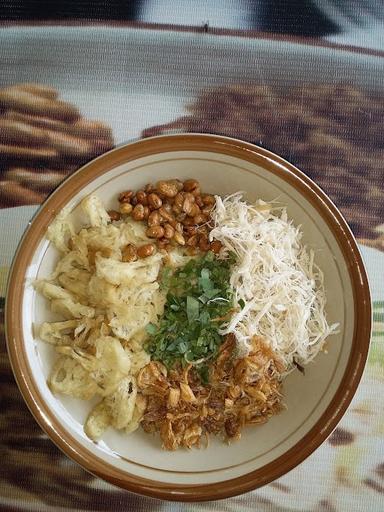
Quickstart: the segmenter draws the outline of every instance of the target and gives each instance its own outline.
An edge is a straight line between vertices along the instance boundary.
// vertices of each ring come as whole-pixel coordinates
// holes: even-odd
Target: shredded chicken
[[[161,363],[152,361],[140,370],[137,380],[138,389],[147,400],[146,408],[141,425],[146,432],[159,432],[164,448],[168,450],[175,450],[181,447],[200,447],[202,439],[208,439],[209,434],[219,435],[228,440],[235,440],[241,438],[241,431],[244,426],[264,423],[272,416],[278,413],[282,408],[281,397],[281,375],[285,370],[284,365],[260,337],[253,337],[250,352],[246,357],[236,358],[236,339],[230,333],[221,347],[220,352],[210,371],[209,385],[203,385],[196,371],[191,365],[183,369],[173,369],[169,371]]]

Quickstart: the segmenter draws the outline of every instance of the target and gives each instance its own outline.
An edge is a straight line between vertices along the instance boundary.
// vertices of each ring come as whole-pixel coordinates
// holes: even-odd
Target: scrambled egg
[[[90,224],[76,233],[68,211],[62,211],[48,229],[47,235],[61,254],[51,278],[35,281],[35,289],[49,299],[51,310],[62,317],[61,321],[41,324],[37,330],[37,337],[55,346],[58,356],[47,382],[54,393],[61,393],[87,400],[99,395],[100,401],[90,413],[84,427],[86,434],[93,440],[100,438],[109,425],[130,433],[138,427],[146,405],[137,394],[136,375],[149,361],[149,356],[142,347],[147,335],[144,327],[149,323],[156,323],[163,312],[165,298],[157,281],[163,257],[161,253],[133,262],[123,262],[121,250],[129,243],[138,244],[151,241],[145,236],[145,227],[129,218],[112,223],[101,201],[96,196],[92,195],[83,200],[82,206]]]

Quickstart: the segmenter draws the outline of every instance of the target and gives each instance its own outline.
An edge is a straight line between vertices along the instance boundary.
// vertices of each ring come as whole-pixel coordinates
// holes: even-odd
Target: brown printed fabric
[[[384,294],[384,141],[383,132],[384,100],[382,70],[384,55],[377,46],[374,51],[340,47],[325,41],[211,29],[209,24],[197,30],[142,26],[55,26],[20,27],[3,25],[0,29],[0,214],[3,235],[0,244],[0,485],[0,511],[114,510],[149,511],[235,512],[256,510],[260,512],[337,512],[382,511],[384,507]],[[177,132],[196,132],[220,134],[253,142],[284,157],[313,179],[339,207],[359,241],[371,280],[374,309],[374,328],[368,365],[361,385],[345,417],[332,435],[309,459],[281,479],[252,493],[218,502],[185,505],[164,503],[120,490],[91,475],[61,453],[39,427],[25,405],[13,377],[6,350],[3,316],[6,278],[17,240],[38,206],[64,180],[85,163],[116,146],[138,138]]]

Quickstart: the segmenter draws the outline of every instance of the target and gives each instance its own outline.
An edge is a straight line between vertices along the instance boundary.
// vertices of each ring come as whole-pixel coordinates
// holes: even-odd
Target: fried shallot
[[[253,337],[251,350],[247,356],[240,358],[236,356],[236,341],[234,335],[229,334],[220,349],[217,359],[211,366],[209,376],[209,384],[203,384],[196,369],[191,365],[184,368],[174,368],[169,370],[160,362],[152,361],[140,370],[137,380],[138,388],[148,401],[141,425],[146,432],[159,432],[164,449],[175,450],[181,447],[200,447],[202,439],[208,439],[209,434],[215,434],[228,441],[240,439],[243,426],[264,423],[283,408],[281,390],[281,375],[285,370],[284,366],[264,340],[258,336]]]

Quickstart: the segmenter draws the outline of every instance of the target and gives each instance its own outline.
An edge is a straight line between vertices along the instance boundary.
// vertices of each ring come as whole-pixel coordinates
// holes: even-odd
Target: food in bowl
[[[272,153],[241,141],[217,136],[183,134],[141,140],[116,149],[92,162],[74,174],[51,195],[36,215],[21,242],[11,270],[7,293],[5,324],[8,350],[15,377],[26,402],[42,428],[63,451],[87,470],[109,482],[131,491],[168,500],[187,501],[220,499],[242,493],[264,485],[290,471],[312,453],[328,436],[340,420],[356,390],[365,364],[369,344],[371,307],[366,273],[356,243],[340,213],[320,189],[296,168]],[[200,442],[204,449],[160,450],[159,434],[148,435],[140,426],[131,436],[115,428],[108,428],[98,442],[94,442],[83,432],[88,414],[101,398],[97,396],[88,401],[52,392],[46,384],[57,357],[56,347],[39,340],[31,327],[63,319],[50,311],[50,303],[30,284],[37,280],[49,279],[61,255],[46,237],[47,229],[62,210],[69,212],[74,232],[90,225],[80,205],[85,197],[95,195],[102,199],[106,209],[118,210],[118,195],[128,187],[140,191],[145,184],[166,178],[186,180],[192,177],[199,181],[204,191],[224,198],[238,190],[246,191],[245,199],[252,205],[260,198],[276,207],[278,199],[295,226],[301,226],[302,244],[314,250],[316,262],[324,273],[324,287],[327,298],[326,314],[330,324],[340,322],[340,328],[316,357],[316,363],[306,365],[305,374],[293,370],[283,379],[284,410],[270,417],[266,423],[241,429],[241,437],[237,442],[223,443],[219,435],[209,435],[209,444],[205,449],[205,435]],[[156,239],[149,240],[158,252]]]
[[[88,221],[79,230],[74,228],[70,213],[65,208],[48,228],[47,235],[61,255],[51,276],[35,281],[35,288],[50,301],[51,310],[62,318],[37,325],[36,336],[54,346],[58,355],[48,380],[51,390],[85,400],[97,397],[99,401],[90,412],[84,426],[85,433],[93,440],[99,440],[109,427],[129,433],[141,426],[146,432],[159,433],[164,448],[174,450],[180,447],[200,447],[212,433],[226,440],[238,440],[244,426],[262,424],[284,408],[282,389],[283,380],[291,371],[301,370],[323,350],[328,336],[336,331],[337,324],[328,325],[324,308],[326,301],[322,271],[315,263],[315,253],[301,242],[302,231],[289,220],[284,206],[261,200],[249,204],[240,192],[223,197],[202,193],[199,181],[171,179],[149,184],[142,190],[120,192],[118,209],[107,211],[96,194],[89,195],[81,202]]]

